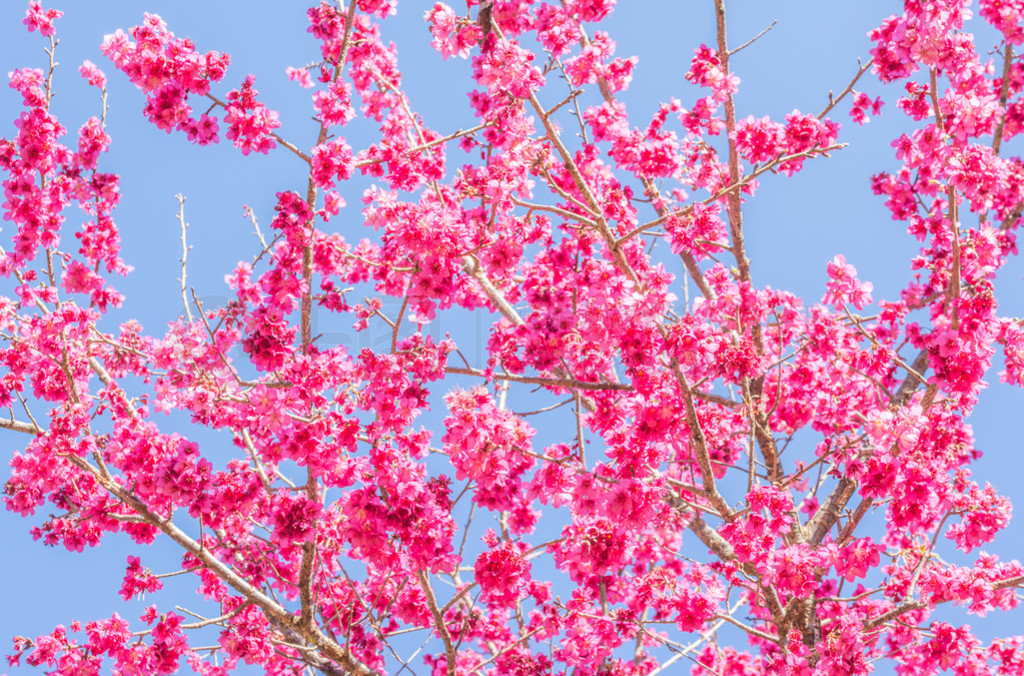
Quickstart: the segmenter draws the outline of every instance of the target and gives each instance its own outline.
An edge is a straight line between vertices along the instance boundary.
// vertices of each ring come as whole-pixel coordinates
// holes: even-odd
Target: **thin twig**
[[[874,56],[862,65],[858,59],[859,70],[838,97],[833,97],[831,93],[829,95],[829,104],[817,115],[818,119],[822,119],[826,115],[847,95],[852,91],[855,84],[860,78],[872,65],[874,61]]]
[[[755,42],[775,27],[779,20],[773,20],[771,24],[745,43],[729,51],[729,55],[730,57],[741,51]]]
[[[181,298],[185,312],[187,321],[191,324],[193,319],[188,301],[186,292],[187,286],[187,254],[189,250],[186,240],[186,233],[188,226],[184,217],[184,209],[185,197],[181,194],[174,195],[179,203],[179,208],[177,214],[180,227],[180,237],[182,249],[182,255],[180,259],[181,268],[180,285]]]
[[[600,383],[581,381],[569,378],[550,378],[493,373],[489,375],[483,371],[458,367],[446,367],[446,373],[461,375],[469,375],[497,380],[540,385],[551,387],[559,387],[578,390],[601,390],[632,391],[633,387],[629,384],[617,383]]]

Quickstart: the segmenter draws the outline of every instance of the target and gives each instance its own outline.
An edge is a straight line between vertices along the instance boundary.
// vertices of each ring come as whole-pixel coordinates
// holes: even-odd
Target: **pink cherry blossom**
[[[94,63],[72,54],[97,109],[61,108],[56,11],[31,0],[23,24],[45,36],[43,61],[9,70],[14,125],[0,143],[5,244],[0,255],[0,428],[13,439],[4,502],[41,546],[125,548],[121,600],[153,602],[130,619],[108,612],[13,640],[8,661],[63,674],[273,673],[392,674],[422,663],[430,674],[654,674],[687,664],[691,674],[1024,674],[1024,637],[992,637],[962,620],[1017,609],[1024,564],[995,554],[1013,510],[981,455],[980,410],[995,363],[1004,385],[1024,385],[1024,325],[1004,296],[1024,200],[1024,166],[1014,145],[1024,126],[1020,2],[983,0],[976,19],[965,1],[908,2],[867,34],[872,62],[837,81],[820,115],[741,96],[739,76],[760,44],[728,44],[723,0],[701,45],[670,46],[689,66],[661,74],[681,85],[651,104],[634,84],[665,68],[617,51],[610,17],[641,10],[608,0],[471,0],[398,12],[397,0],[322,1],[305,11],[309,53],[277,72],[309,110],[300,120],[244,71],[223,85],[230,58],[175,34],[159,15],[105,36],[100,49],[116,69],[110,82]],[[139,290],[123,257],[143,236],[117,216],[123,182],[106,163],[123,124],[118,78],[137,87],[134,104],[158,130],[184,133],[199,163],[222,133],[243,154],[261,153],[285,183],[242,209],[253,234],[224,273],[225,299],[188,298],[192,259],[181,256],[181,305],[155,327],[125,316]],[[805,207],[806,186],[873,199],[899,223],[861,272],[910,252],[887,278],[864,280],[843,254],[818,262],[794,243],[776,264],[816,272],[820,301],[768,285],[759,237],[782,238]],[[868,180],[814,184],[775,177],[815,172],[854,143],[880,151]],[[421,110],[416,78],[426,71],[434,95],[461,77],[468,99],[442,99],[450,118]],[[860,126],[893,94],[900,123],[844,130],[828,115],[847,110]],[[782,181],[790,188],[782,211],[757,210]],[[390,37],[421,39],[415,70]],[[973,34],[987,22],[1002,41],[992,54]],[[828,210],[814,215],[822,232],[844,219]],[[176,597],[183,585],[196,591],[194,603]],[[1003,452],[988,434],[983,451]]]
[[[106,76],[96,65],[89,60],[85,60],[79,68],[82,77],[86,79],[90,85],[98,87],[102,89],[106,87]]]
[[[44,11],[39,0],[30,0],[28,9],[26,11],[26,17],[22,23],[28,27],[29,33],[38,30],[42,36],[53,36],[55,33],[54,21],[62,16],[64,12],[54,9],[48,9]]]

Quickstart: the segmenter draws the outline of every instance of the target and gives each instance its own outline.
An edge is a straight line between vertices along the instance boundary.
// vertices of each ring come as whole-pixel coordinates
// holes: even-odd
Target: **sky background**
[[[182,133],[165,134],[142,117],[143,95],[98,52],[104,34],[140,23],[143,11],[159,14],[177,35],[192,37],[198,49],[231,53],[231,68],[214,93],[221,97],[252,72],[263,103],[280,112],[280,135],[306,149],[316,137],[308,91],[287,80],[284,68],[302,66],[320,58],[316,42],[308,33],[303,2],[234,3],[185,0],[66,2],[57,29],[60,40],[53,110],[72,134],[100,109],[99,94],[76,73],[84,58],[97,63],[108,76],[110,153],[101,159],[100,170],[120,173],[122,201],[114,216],[120,227],[124,260],[136,269],[120,286],[127,302],[111,315],[118,321],[136,317],[155,336],[182,313],[178,280],[180,248],[176,193],[185,195],[190,245],[188,279],[199,297],[214,305],[227,299],[223,276],[259,249],[242,205],[249,205],[268,229],[277,191],[305,188],[304,164],[285,150],[245,157],[225,142],[205,149],[191,145]],[[832,115],[842,125],[839,140],[851,145],[828,159],[812,159],[796,177],[767,176],[745,208],[746,239],[755,282],[792,291],[809,305],[823,296],[826,262],[841,252],[875,288],[874,300],[895,298],[910,277],[909,262],[919,246],[869,189],[870,175],[897,167],[889,142],[904,128],[904,116],[894,106],[900,90],[881,87],[867,75],[857,87],[887,102],[882,115],[860,128],[847,117],[847,100]],[[728,3],[730,46],[742,44],[776,21],[774,29],[733,58],[733,71],[741,78],[737,114],[781,118],[794,109],[816,114],[827,103],[828,91],[840,92],[870,53],[866,32],[902,7],[898,2],[826,3],[797,0],[740,0]],[[0,510],[0,654],[9,652],[9,636],[48,633],[56,624],[107,617],[114,611],[134,620],[143,606],[155,602],[162,611],[192,600],[191,583],[183,586],[185,598],[174,597],[172,586],[143,603],[124,603],[117,594],[124,573],[127,538],[109,537],[102,546],[76,555],[33,542],[27,531],[38,521]],[[695,47],[715,41],[712,1],[624,0],[603,27],[618,44],[617,55],[640,57],[633,81],[625,95],[634,126],[645,126],[661,101],[679,97],[685,107],[703,93],[683,79]],[[468,61],[441,60],[420,17],[432,2],[403,2],[382,28],[385,39],[396,41],[407,94],[430,128],[445,133],[476,124],[464,93],[470,89]],[[1024,393],[998,384],[1001,355],[986,379],[992,384],[970,419],[983,457],[974,467],[975,479],[990,482],[1024,506],[1024,465],[1017,421],[1024,410]],[[45,66],[44,39],[21,26],[25,3],[8,0],[0,4],[0,71]],[[467,314],[442,316],[430,329],[431,334],[458,333],[461,348],[474,365],[483,365],[488,317]],[[1024,316],[1024,266],[1015,259],[1001,271],[996,287],[1002,315]],[[973,624],[983,638],[1020,632],[1024,617],[1021,610],[980,618],[950,612],[951,622]],[[325,340],[357,348],[386,339],[380,330],[355,334],[341,324],[318,317]],[[359,239],[361,180],[341,189],[349,205],[332,223],[350,239]],[[986,550],[1007,558],[1021,558],[1024,527],[1017,520]],[[22,98],[12,90],[0,87],[0,136],[12,137]],[[142,559],[155,570],[173,571],[178,559],[174,548],[157,544]],[[372,127],[356,122],[341,131],[355,149],[366,146]],[[26,443],[16,432],[1,432],[0,456],[7,457]],[[998,41],[977,18],[971,25],[983,53]],[[512,408],[531,406],[528,391],[513,391]],[[543,443],[565,439],[560,430],[544,429],[537,438]],[[450,171],[463,160],[454,147],[448,153]],[[436,407],[426,425],[436,428],[444,409]],[[172,417],[167,426],[187,428],[186,421]],[[1020,154],[1016,141],[1003,154]],[[548,91],[541,100],[553,104],[555,94]],[[7,670],[11,675],[32,672],[24,668]],[[10,476],[4,461],[0,475]]]

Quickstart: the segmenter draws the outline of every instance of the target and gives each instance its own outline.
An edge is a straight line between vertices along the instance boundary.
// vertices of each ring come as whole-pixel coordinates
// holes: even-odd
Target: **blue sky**
[[[76,73],[81,60],[90,59],[107,72],[110,106],[107,121],[113,143],[100,168],[121,174],[122,203],[115,214],[124,244],[123,257],[136,271],[120,286],[128,299],[116,319],[137,318],[155,335],[182,312],[178,286],[180,246],[175,194],[185,194],[190,245],[188,277],[198,296],[214,304],[227,297],[223,276],[258,249],[242,205],[250,205],[266,227],[278,191],[305,187],[303,164],[284,150],[244,158],[226,142],[211,148],[196,148],[181,134],[165,135],[142,117],[143,97],[98,51],[103,35],[141,22],[143,10],[161,15],[175,34],[191,37],[199,49],[230,52],[233,62],[218,92],[221,96],[252,72],[264,103],[281,112],[282,136],[307,148],[315,136],[307,92],[285,78],[286,66],[301,66],[319,58],[300,2],[225,3],[182,0],[67,2],[58,29],[55,111],[71,133],[99,109],[99,96]],[[793,291],[810,305],[823,295],[827,260],[842,252],[865,280],[875,283],[874,299],[894,298],[910,276],[909,263],[918,246],[869,189],[870,174],[897,166],[889,142],[899,134],[904,118],[894,106],[899,90],[881,88],[866,77],[862,89],[887,101],[883,115],[861,129],[846,117],[847,102],[833,114],[842,125],[840,140],[851,145],[829,159],[812,161],[794,178],[767,177],[744,213],[754,282]],[[826,104],[828,91],[840,92],[868,54],[867,31],[901,6],[893,2],[827,3],[807,1],[745,0],[729,3],[729,43],[739,45],[777,21],[772,31],[736,56],[732,66],[741,79],[737,114],[779,118],[795,109],[816,113]],[[0,538],[6,544],[0,557],[0,653],[8,652],[8,636],[45,633],[58,623],[107,617],[114,611],[134,619],[141,605],[123,603],[117,595],[124,569],[127,540],[114,537],[97,549],[74,555],[32,542],[27,529],[37,521],[0,511]],[[605,27],[618,43],[618,55],[639,55],[639,63],[626,99],[635,125],[645,125],[659,102],[675,96],[688,106],[701,93],[683,79],[695,46],[714,43],[712,2],[624,1]],[[428,126],[445,133],[475,124],[465,94],[469,86],[467,62],[443,59],[429,47],[430,36],[420,17],[430,3],[406,3],[384,24],[383,35],[399,44],[399,61],[413,108],[422,113]],[[1014,421],[1024,408],[1022,392],[997,384],[998,363],[986,378],[992,383],[971,419],[983,458],[975,467],[975,479],[990,482],[1023,506],[1021,445]],[[45,64],[44,40],[23,30],[24,2],[0,3],[0,71]],[[1024,266],[1015,260],[1001,271],[996,287],[1004,315],[1024,316]],[[488,319],[479,315],[441,317],[431,332],[458,332],[482,362]],[[961,617],[989,636],[1020,632],[1024,617],[1019,611],[984,619]],[[343,193],[350,206],[334,222],[345,235],[358,238],[360,181]],[[1005,558],[1020,558],[1024,525],[1015,521],[988,550]],[[0,135],[11,136],[21,97],[4,87],[0,92]],[[319,329],[338,342],[356,346],[382,338],[372,332],[358,335],[326,321]],[[177,560],[171,547],[157,546],[143,558],[146,565],[172,570]],[[354,149],[366,145],[365,126],[356,123],[344,131]],[[24,445],[23,437],[4,431],[0,447],[3,457]],[[993,35],[974,27],[982,53],[997,41]],[[183,601],[166,592],[150,599],[163,609]],[[528,407],[528,396],[521,391],[513,401]],[[458,150],[450,150],[450,168],[458,161]],[[1007,153],[1019,154],[1019,143],[1010,143]]]

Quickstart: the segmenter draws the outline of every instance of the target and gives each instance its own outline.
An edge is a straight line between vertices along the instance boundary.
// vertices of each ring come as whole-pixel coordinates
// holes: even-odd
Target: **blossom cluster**
[[[203,96],[209,95],[211,83],[218,83],[225,75],[231,56],[212,51],[204,53],[198,52],[190,40],[176,37],[158,16],[146,14],[144,22],[131,30],[130,35],[120,30],[105,36],[101,50],[146,96],[147,102],[143,112],[151,122],[168,133],[175,129],[186,131],[190,139],[202,145],[216,141],[217,120],[203,113],[198,119],[192,116],[193,110],[189,103],[190,95]]]

